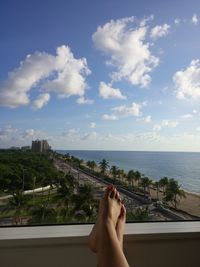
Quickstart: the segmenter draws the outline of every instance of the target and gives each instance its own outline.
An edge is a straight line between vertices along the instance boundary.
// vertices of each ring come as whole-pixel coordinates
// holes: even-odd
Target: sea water
[[[131,169],[140,171],[143,174],[154,180],[158,180],[163,177],[173,178],[178,181],[182,188],[190,192],[200,193],[200,153],[192,152],[151,152],[129,151],[106,151],[64,150],[58,150],[57,152],[64,154],[69,153],[69,154],[84,160],[86,161],[90,160],[94,160],[98,164],[102,159],[106,159],[109,163],[110,166],[115,165],[127,172]]]

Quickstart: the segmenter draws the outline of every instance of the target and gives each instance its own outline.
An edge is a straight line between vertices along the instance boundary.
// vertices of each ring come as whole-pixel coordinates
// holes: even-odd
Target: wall
[[[0,267],[42,267],[46,266],[51,267],[82,267],[92,267],[96,266],[96,255],[89,251],[86,245],[87,237],[67,237],[63,238],[59,237],[59,238],[12,240],[0,240]],[[137,267],[198,267],[200,263],[200,233],[169,234],[137,235],[129,235],[125,236],[125,250],[130,266]]]

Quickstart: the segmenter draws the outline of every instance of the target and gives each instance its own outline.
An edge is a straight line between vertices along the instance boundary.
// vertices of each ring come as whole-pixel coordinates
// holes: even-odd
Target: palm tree
[[[142,175],[141,174],[139,171],[135,171],[135,175],[134,173],[135,177],[136,178],[134,178],[136,182],[137,180],[137,183],[138,185]]]
[[[94,169],[96,166],[96,162],[94,161],[87,161],[87,165],[90,169],[94,171]]]
[[[154,187],[156,190],[157,200],[159,200],[159,194],[158,196],[159,191],[159,187],[160,185],[158,181],[155,181],[153,185],[154,185]]]
[[[10,198],[8,203],[3,210],[3,212],[14,211],[13,222],[16,224],[20,223],[21,225],[21,220],[20,216],[21,216],[23,210],[26,209],[27,205],[27,201],[29,198],[29,197],[24,195],[22,191],[15,191],[17,192],[13,193],[12,198]]]
[[[109,167],[109,165],[108,161],[105,160],[107,159],[103,159],[101,160],[103,161],[99,162],[99,166],[101,170],[101,172],[104,176],[106,172],[106,171]]]
[[[123,184],[124,180],[124,179],[126,175],[123,169],[119,169],[117,170],[117,174],[119,178],[119,179]]]
[[[129,183],[129,186],[131,183],[133,187],[133,182],[135,177],[135,173],[134,170],[130,170],[127,175],[127,179]]]
[[[177,208],[177,204],[180,202],[180,198],[185,197],[185,195],[184,191],[179,188],[181,188],[181,184],[180,186],[177,181],[172,178],[168,180],[168,183],[166,189],[165,197],[165,201],[170,202],[172,203],[175,209]],[[176,198],[179,197],[179,200]]]
[[[164,196],[166,193],[166,188],[168,184],[169,180],[167,177],[164,177],[160,179],[159,182],[159,186],[162,187],[163,191]]]
[[[143,177],[141,180],[141,185],[143,188],[144,195],[146,196],[146,190],[148,187],[148,192],[150,195],[150,185],[152,181],[147,177]]]
[[[42,223],[53,222],[55,223],[57,218],[57,214],[55,209],[51,207],[49,207],[45,204],[44,203],[40,203],[32,208],[31,212],[30,212],[32,217],[29,221],[29,224],[36,223]]]
[[[116,177],[118,173],[118,167],[114,165],[110,168],[110,171],[113,177],[114,181],[115,184],[116,181]]]

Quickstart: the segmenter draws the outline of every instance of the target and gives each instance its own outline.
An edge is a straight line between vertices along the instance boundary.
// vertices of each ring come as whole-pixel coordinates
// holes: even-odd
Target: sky
[[[189,151],[200,152],[200,2],[196,0],[187,1],[183,0],[168,1],[96,0],[58,0],[34,0],[1,0],[0,5],[0,148],[8,148],[12,146],[20,146],[31,145],[31,141],[37,139],[47,139],[53,149],[100,150],[166,151]]]

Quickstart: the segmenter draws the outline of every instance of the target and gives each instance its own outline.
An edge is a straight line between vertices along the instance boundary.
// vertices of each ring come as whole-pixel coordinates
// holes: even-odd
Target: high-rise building
[[[37,152],[44,153],[50,150],[51,148],[48,143],[47,140],[35,140],[33,141],[32,142],[32,151]]]

